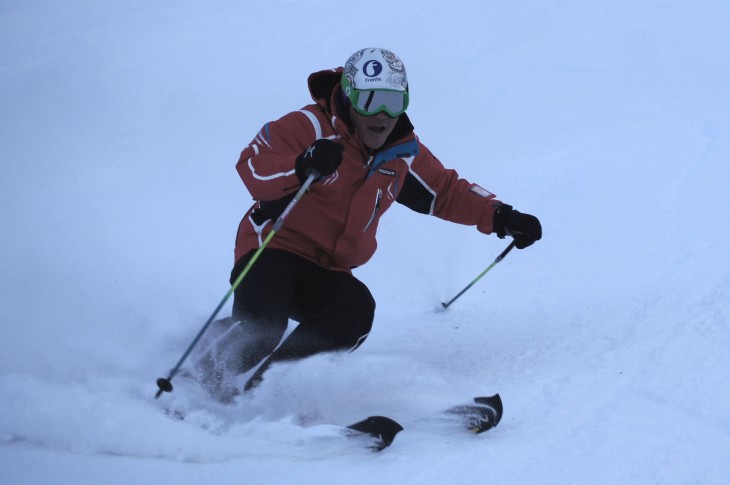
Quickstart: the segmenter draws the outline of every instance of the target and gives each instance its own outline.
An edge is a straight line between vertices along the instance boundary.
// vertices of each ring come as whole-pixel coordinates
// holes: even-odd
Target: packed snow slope
[[[3,483],[672,483],[724,484],[730,475],[730,259],[728,255],[730,156],[730,3],[723,1],[546,0],[511,2],[373,1],[359,5],[321,1],[125,2],[10,0],[0,3],[0,466]],[[378,303],[374,329],[365,345],[351,355],[326,355],[273,369],[259,390],[229,406],[217,404],[181,377],[174,392],[155,400],[155,379],[168,373],[227,290],[237,223],[252,201],[233,169],[239,153],[265,123],[310,103],[305,82],[309,72],[341,65],[353,51],[366,46],[388,47],[404,59],[411,86],[410,114],[420,138],[445,164],[543,222],[544,239],[527,250],[513,252],[444,313],[435,310],[488,266],[509,242],[395,206],[382,221],[378,254],[355,274],[369,285]],[[499,428],[472,436],[439,419],[440,409],[499,391],[506,411]],[[376,455],[339,437],[336,427],[377,413],[391,416],[406,427],[390,449]]]

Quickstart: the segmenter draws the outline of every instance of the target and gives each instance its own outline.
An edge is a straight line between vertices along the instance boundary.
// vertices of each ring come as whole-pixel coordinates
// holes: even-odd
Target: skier
[[[403,61],[391,51],[380,48],[358,49],[342,67],[312,73],[307,80],[313,103],[264,125],[240,156],[236,169],[255,202],[244,216],[237,230],[232,284],[309,174],[317,178],[235,291],[232,317],[217,322],[217,340],[197,363],[208,389],[224,401],[240,393],[232,377],[257,369],[243,386],[246,391],[259,383],[272,363],[299,359],[323,352],[356,350],[369,335],[376,305],[368,288],[352,274],[352,269],[367,263],[376,249],[376,233],[380,219],[395,201],[415,211],[460,224],[474,225],[481,233],[512,237],[517,248],[525,248],[541,238],[541,226],[537,218],[517,211],[484,188],[459,177],[455,170],[446,168],[417,137],[406,111],[409,104],[408,82]],[[289,319],[299,322],[295,329],[284,339]]]

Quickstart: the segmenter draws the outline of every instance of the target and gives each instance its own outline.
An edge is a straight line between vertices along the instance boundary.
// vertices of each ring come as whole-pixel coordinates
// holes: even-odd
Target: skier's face
[[[397,123],[398,118],[392,118],[384,112],[379,113],[371,116],[364,116],[359,114],[350,106],[349,111],[350,117],[354,125],[358,137],[365,146],[371,149],[380,149],[383,145]]]

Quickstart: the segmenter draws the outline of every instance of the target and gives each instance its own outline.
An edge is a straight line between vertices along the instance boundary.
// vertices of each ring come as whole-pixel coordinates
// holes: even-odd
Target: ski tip
[[[377,439],[376,443],[371,448],[375,451],[380,451],[391,445],[398,433],[404,429],[399,423],[392,419],[384,416],[371,416],[366,419],[350,425],[345,428],[368,435]]]

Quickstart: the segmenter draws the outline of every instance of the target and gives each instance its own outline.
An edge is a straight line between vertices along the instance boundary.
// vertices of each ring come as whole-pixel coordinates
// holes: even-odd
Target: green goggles
[[[343,92],[350,101],[352,106],[358,114],[365,116],[372,116],[382,112],[387,113],[391,118],[395,118],[404,113],[408,107],[409,99],[408,91],[403,91],[384,89],[368,89],[362,90],[352,87],[345,77],[342,83]]]

